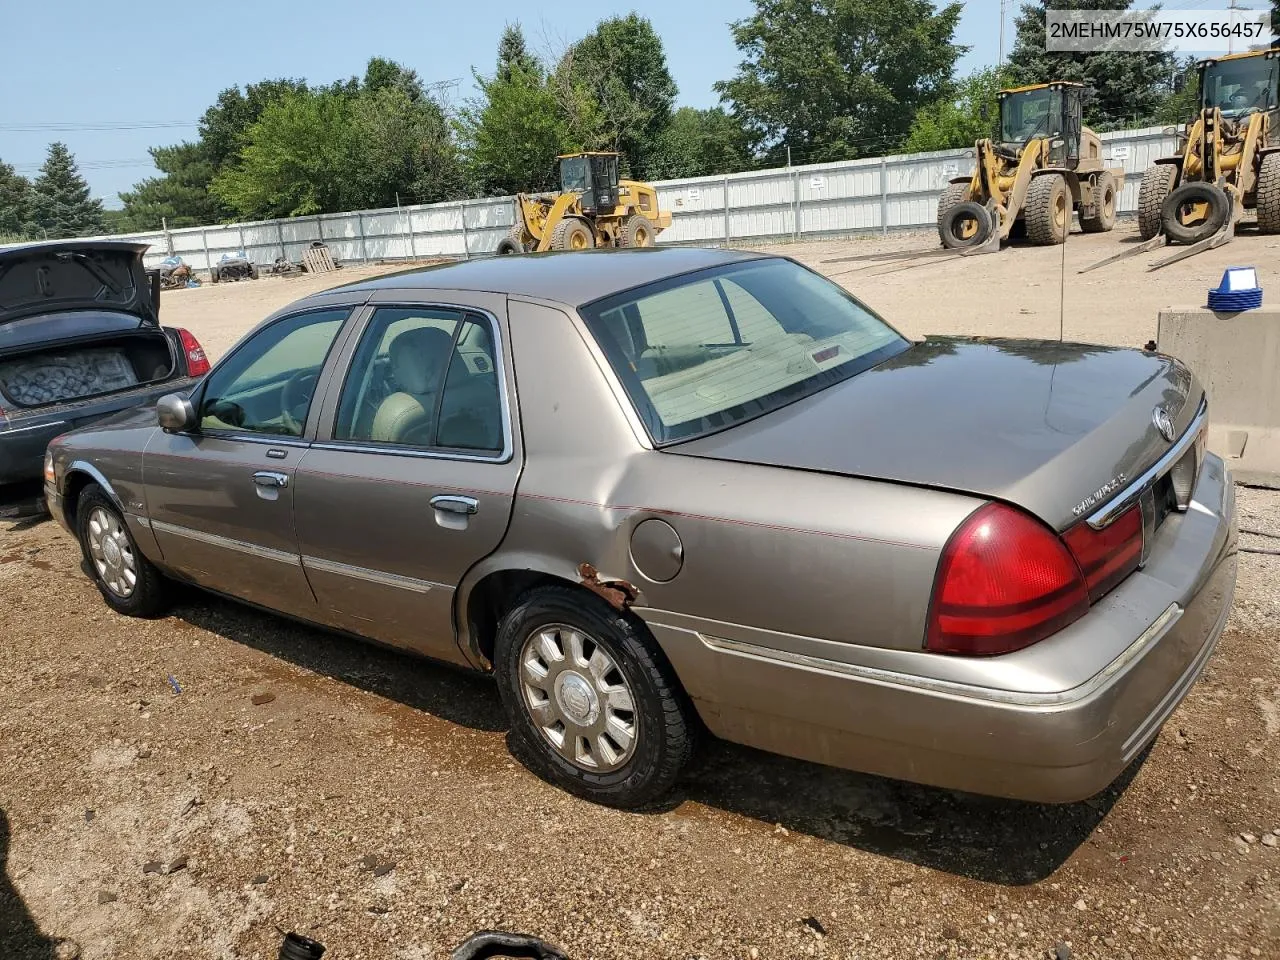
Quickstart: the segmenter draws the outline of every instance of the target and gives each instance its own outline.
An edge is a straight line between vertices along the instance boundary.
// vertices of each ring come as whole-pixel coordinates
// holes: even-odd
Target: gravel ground
[[[627,814],[586,804],[540,782],[509,757],[496,691],[488,681],[300,626],[192,591],[167,618],[143,623],[111,614],[81,571],[75,544],[50,522],[0,524],[0,898],[0,958],[274,958],[283,926],[327,943],[326,957],[435,960],[476,928],[500,927],[544,935],[578,958],[1045,958],[1273,958],[1280,955],[1280,746],[1280,556],[1243,554],[1236,604],[1218,654],[1148,754],[1115,786],[1091,802],[1051,808],[972,797],[792,761],[713,742],[667,807]],[[884,278],[840,277],[908,332],[1012,332],[1056,335],[1057,286],[1048,289],[1048,250],[1015,250],[1005,255],[903,271]],[[250,325],[325,277],[166,292],[165,321],[191,327],[216,356]],[[1204,263],[1169,276],[1126,273],[1126,294],[1086,287],[1100,311],[1119,302],[1142,320],[1073,330],[1068,289],[1068,336],[1124,344],[1154,336],[1153,310],[1163,303],[1198,303],[1218,268]],[[1280,533],[1280,493],[1240,489],[1241,527]],[[876,248],[881,241],[833,242],[784,248],[831,273],[829,258]],[[1276,549],[1280,541],[1245,534],[1243,546]],[[1007,288],[1009,301],[989,323],[991,297]],[[965,292],[958,268],[986,290]],[[1069,259],[1095,237],[1072,237]],[[1229,262],[1250,262],[1238,240]]]

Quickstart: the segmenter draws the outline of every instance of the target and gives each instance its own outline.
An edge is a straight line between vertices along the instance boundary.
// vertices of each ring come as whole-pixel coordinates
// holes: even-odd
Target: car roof
[[[534,298],[578,307],[601,298],[673,276],[731,263],[767,258],[767,254],[698,247],[658,247],[629,250],[597,250],[485,257],[472,260],[418,268],[358,281],[316,295],[383,291],[452,290],[493,293]]]

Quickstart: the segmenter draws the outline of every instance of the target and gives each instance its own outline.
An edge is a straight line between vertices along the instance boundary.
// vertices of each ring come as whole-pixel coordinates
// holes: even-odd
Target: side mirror
[[[194,428],[196,424],[195,410],[189,398],[178,394],[169,394],[160,398],[156,406],[157,423],[166,433],[180,433],[188,431]]]

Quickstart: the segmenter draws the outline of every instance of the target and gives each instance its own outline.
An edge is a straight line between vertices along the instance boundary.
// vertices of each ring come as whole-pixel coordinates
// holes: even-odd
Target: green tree
[[[29,210],[30,226],[26,232],[33,237],[53,239],[90,236],[103,233],[105,229],[102,202],[91,197],[89,185],[80,174],[73,157],[66,145],[59,141],[49,145],[46,159],[31,189]]]
[[[163,175],[142,180],[132,190],[120,193],[123,209],[120,222],[126,233],[158,229],[165,221],[171,228],[215,223],[227,216],[230,211],[209,193],[208,187],[216,171],[202,144],[186,142],[174,146],[150,148],[151,158]]]
[[[655,179],[668,179],[729,173],[745,169],[750,163],[746,133],[735,119],[719,107],[703,110],[681,106],[672,116],[667,126],[656,138],[650,158],[648,176]]]
[[[1096,129],[1113,129],[1152,121],[1171,91],[1171,81],[1177,69],[1176,57],[1168,53],[1139,53],[1128,51],[1104,51],[1088,53],[1046,51],[1046,4],[1042,1],[1023,5],[1016,19],[1016,37],[1008,62],[1008,70],[1013,83],[1030,84],[1062,80],[1081,82],[1097,91],[1086,103],[1086,123]],[[1132,0],[1053,0],[1054,10],[1128,10],[1132,5]]]
[[[241,149],[239,162],[217,173],[210,188],[214,196],[245,218],[287,217],[338,211],[355,207],[353,186],[348,180],[353,149],[352,99],[340,93],[298,91],[268,106],[246,132],[247,143]]]
[[[0,160],[0,237],[14,240],[22,238],[28,221],[31,185],[27,179],[18,174],[12,166]]]
[[[1153,120],[1159,124],[1173,125],[1190,121],[1200,110],[1199,74],[1194,56],[1182,60],[1176,69],[1175,75],[1179,81],[1171,92],[1162,100],[1155,113]]]
[[[308,88],[305,80],[280,78],[247,84],[242,92],[238,86],[223,90],[213,105],[205,111],[199,124],[200,141],[207,159],[217,171],[235,161],[246,144],[249,128],[258,121],[267,107],[295,94],[306,92]]]
[[[942,99],[921,108],[916,115],[902,150],[908,152],[920,152],[951,149],[971,146],[977,141],[991,135],[998,106],[997,94],[1004,85],[999,71],[992,67],[973,72],[960,81],[954,98]]]
[[[558,65],[554,82],[571,129],[584,140],[585,147],[620,151],[633,177],[648,177],[648,161],[654,142],[668,122],[678,89],[668,70],[662,43],[649,20],[634,13],[601,21],[592,32],[569,48]]]
[[[755,15],[731,25],[734,40],[744,57],[734,77],[715,86],[748,131],[755,149],[776,162],[785,157],[786,147],[806,162],[831,161],[878,153],[902,143],[919,108],[950,94],[953,67],[966,48],[952,43],[962,5],[955,1],[939,8],[927,0],[756,0]]]
[[[499,43],[497,71],[494,79],[502,81],[510,81],[513,70],[532,75],[541,75],[541,66],[538,60],[529,52],[521,25],[518,23],[506,25]]]
[[[537,68],[530,71],[511,61],[503,77],[502,70],[491,79],[475,78],[482,96],[462,111],[459,126],[465,142],[470,180],[474,189],[484,195],[502,195],[519,192],[536,192],[552,189],[557,182],[554,157],[575,147],[555,96]]]
[[[464,192],[463,166],[445,112],[435,101],[404,85],[399,83],[367,90],[351,104],[351,155],[347,158],[349,185],[353,202],[364,209],[394,206],[398,198],[427,203],[457,198]]]

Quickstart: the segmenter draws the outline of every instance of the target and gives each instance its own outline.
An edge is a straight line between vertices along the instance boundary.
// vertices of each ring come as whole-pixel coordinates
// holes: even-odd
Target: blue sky
[[[223,87],[287,75],[321,83],[360,73],[370,55],[383,55],[414,68],[426,82],[458,80],[451,96],[458,102],[473,95],[471,68],[490,71],[504,23],[521,21],[534,48],[559,46],[588,32],[598,19],[638,9],[651,19],[663,40],[681,105],[709,106],[718,102],[711,84],[731,75],[739,59],[726,25],[751,13],[752,0],[603,0],[590,4],[544,0],[483,0],[467,4],[404,0],[317,0],[256,4],[106,4],[84,0],[62,0],[55,24],[42,4],[0,0],[6,43],[0,74],[7,94],[0,99],[0,158],[33,177],[50,140],[61,139],[69,144],[93,190],[114,207],[117,192],[155,171],[147,158],[147,147],[195,137],[195,121]],[[961,71],[996,60],[1000,0],[969,0],[956,39],[972,48],[961,63]],[[210,23],[215,10],[225,10],[230,27],[220,31]],[[1227,2],[1201,3],[1173,0],[1173,6],[1225,7]],[[1005,42],[1012,43],[1012,2]]]

